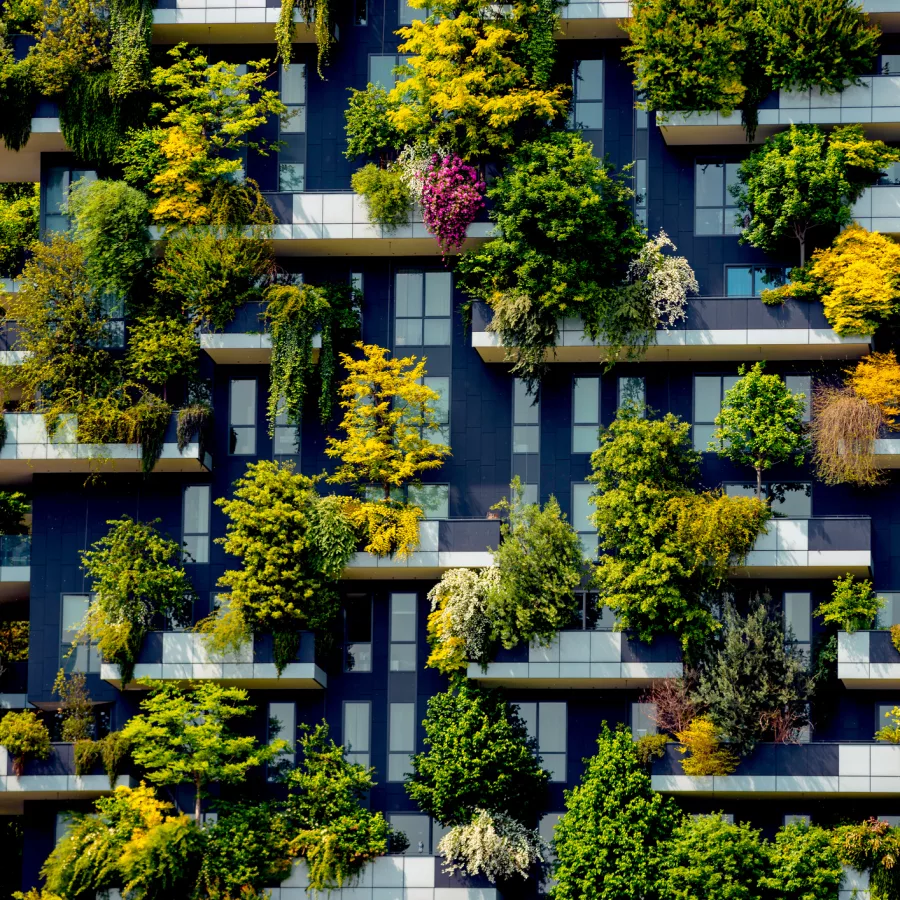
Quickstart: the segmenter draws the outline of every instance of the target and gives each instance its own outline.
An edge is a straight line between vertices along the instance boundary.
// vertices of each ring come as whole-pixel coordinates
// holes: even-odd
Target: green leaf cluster
[[[399,150],[404,144],[404,137],[391,122],[389,112],[398,106],[398,101],[390,97],[384,87],[370,83],[364,90],[350,89],[350,99],[345,114],[346,124],[347,148],[344,154],[349,160],[361,155],[374,156],[392,150]]]
[[[592,456],[592,482],[597,489],[590,501],[597,507],[591,519],[597,529],[601,554],[594,574],[600,602],[616,610],[618,627],[634,630],[643,641],[668,631],[678,634],[686,651],[696,652],[719,627],[715,613],[719,591],[731,567],[749,551],[771,514],[767,504],[755,498],[726,496],[720,493],[698,491],[694,486],[699,476],[699,455],[691,448],[690,426],[670,413],[661,418],[644,417],[641,410],[623,407],[610,427],[601,434],[600,446]]]
[[[604,724],[597,741],[598,752],[588,759],[579,786],[565,792],[565,813],[555,828],[552,900],[655,900],[668,840],[679,819],[679,813],[673,801],[652,790],[649,776],[630,731],[620,726],[614,732]]]
[[[504,695],[463,681],[429,699],[424,726],[426,751],[411,757],[412,773],[406,783],[406,791],[422,810],[445,826],[467,825],[478,808],[504,813],[533,828],[543,805],[548,773],[541,768],[535,740],[528,737],[527,729],[515,705],[508,704]]]
[[[29,533],[29,528],[25,521],[25,516],[31,512],[31,504],[26,495],[19,491],[12,491],[0,490],[0,535],[24,535]]]
[[[0,277],[12,277],[17,274],[25,259],[25,253],[38,236],[40,201],[38,184],[4,184],[0,190]]]
[[[834,588],[831,599],[820,604],[814,611],[814,615],[821,617],[825,625],[835,623],[840,630],[851,634],[856,631],[873,628],[878,613],[886,602],[872,590],[872,582],[868,580],[856,580],[849,572],[845,577],[836,579],[833,583]]]
[[[370,221],[391,231],[409,223],[413,202],[413,197],[404,179],[401,169],[393,164],[383,168],[370,162],[355,172],[351,180],[353,190],[363,198]]]
[[[633,192],[623,174],[616,174],[610,164],[595,157],[592,146],[578,133],[560,131],[520,146],[487,194],[495,202],[491,214],[499,236],[482,247],[462,254],[457,267],[461,287],[470,297],[488,302],[495,315],[490,327],[500,335],[515,373],[535,389],[556,341],[558,319],[582,317],[588,336],[607,345],[610,359],[637,354],[649,344],[655,334],[656,314],[644,292],[622,290],[629,263],[644,245],[642,229],[633,216]]]
[[[890,827],[886,821],[871,818],[857,825],[842,825],[835,829],[835,836],[842,863],[861,871],[867,871],[870,876],[869,888],[871,900],[890,900],[900,892],[900,873],[896,864],[900,854],[900,829]]]
[[[37,714],[31,711],[21,712],[7,712],[0,720],[0,744],[12,758],[14,773],[19,776],[23,773],[25,762],[31,758],[44,760],[50,757],[51,744],[49,731]]]
[[[782,900],[834,900],[843,880],[843,871],[840,855],[832,834],[823,828],[800,822],[795,822],[780,828],[768,849],[769,863],[769,873],[760,880],[760,885]]]

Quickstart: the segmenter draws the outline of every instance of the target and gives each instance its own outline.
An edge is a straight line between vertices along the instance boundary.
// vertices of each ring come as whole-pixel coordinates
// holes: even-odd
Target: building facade
[[[576,323],[565,323],[537,404],[511,374],[483,307],[476,305],[469,323],[458,312],[465,299],[421,221],[388,233],[369,223],[349,181],[357,162],[344,158],[344,116],[349,89],[390,82],[398,58],[396,29],[420,14],[400,0],[348,0],[337,9],[338,40],[324,80],[316,74],[315,41],[297,43],[294,64],[277,68],[280,97],[299,112],[281,135],[276,122],[262,129],[284,143],[276,154],[247,156],[245,173],[259,183],[277,216],[275,247],[280,266],[310,282],[345,280],[363,291],[362,340],[426,358],[429,384],[439,391],[451,458],[423,481],[432,488],[418,552],[407,561],[353,559],[342,581],[344,665],[321,666],[310,640],[279,679],[264,640],[238,660],[212,660],[191,631],[154,632],[145,644],[136,674],[170,679],[211,678],[248,687],[256,709],[252,726],[262,740],[274,715],[285,737],[299,724],[328,720],[333,738],[377,771],[370,801],[411,841],[400,867],[432,866],[420,886],[435,889],[466,886],[442,874],[434,850],[443,832],[406,794],[403,782],[410,754],[422,750],[427,699],[446,687],[446,678],[426,667],[428,592],[447,567],[484,565],[486,548],[499,542],[499,523],[488,515],[518,475],[530,500],[558,499],[588,548],[597,544],[588,517],[590,454],[621,403],[632,397],[691,422],[695,447],[705,451],[723,397],[742,362],[760,360],[808,397],[814,380],[831,378],[875,347],[870,339],[837,337],[816,305],[793,301],[774,309],[758,301],[764,278],[797,264],[738,243],[728,187],[750,149],[739,126],[714,115],[662,120],[637,108],[632,73],[622,58],[624,3],[570,2],[563,12],[557,66],[572,73],[574,120],[618,168],[633,163],[637,215],[652,234],[664,229],[694,269],[700,286],[683,322],[660,335],[643,360],[608,367]],[[191,552],[187,566],[199,597],[195,622],[213,609],[218,580],[231,563],[219,543],[227,521],[215,503],[257,459],[291,460],[307,475],[335,467],[324,451],[327,432],[309,406],[300,430],[266,428],[270,346],[256,309],[247,309],[222,333],[201,335],[203,375],[213,383],[214,431],[210,447],[178,450],[173,425],[154,473],[142,477],[135,447],[115,447],[100,481],[85,484],[88,464],[76,445],[49,444],[40,416],[7,412],[7,441],[0,454],[0,484],[28,490],[32,507],[29,539],[7,538],[0,570],[0,617],[30,619],[29,663],[6,672],[0,685],[2,708],[54,709],[53,681],[61,664],[87,673],[91,695],[110,728],[119,728],[138,709],[140,690],[122,690],[117,671],[86,645],[68,653],[91,594],[79,557],[121,515],[154,521]],[[833,717],[797,744],[765,745],[728,777],[687,779],[673,750],[653,766],[653,787],[673,795],[690,812],[721,811],[771,832],[798,815],[825,822],[900,815],[900,748],[874,743],[874,733],[898,698],[900,656],[882,631],[842,636]],[[469,677],[503,689],[530,725],[551,780],[542,831],[549,835],[564,806],[563,791],[577,784],[603,722],[628,724],[636,735],[656,730],[643,696],[648,683],[682,671],[677,641],[643,644],[614,631],[608,615],[565,633],[550,647],[503,650],[485,672],[473,665]],[[737,590],[768,591],[781,606],[797,640],[811,647],[822,627],[811,613],[847,571],[870,579],[887,602],[878,624],[900,624],[900,486],[893,471],[877,490],[823,484],[807,464],[767,472],[767,483],[790,486],[775,502],[779,517],[734,577]],[[21,886],[33,886],[68,811],[89,809],[106,778],[75,779],[71,746],[57,744],[48,763],[32,763],[20,779],[0,751],[0,815],[22,816],[25,838]],[[161,1],[154,13],[154,41],[162,46],[184,40],[201,45],[210,58],[242,63],[269,55],[278,6]],[[792,122],[864,122],[873,136],[900,141],[900,78],[876,73],[839,101],[775,94],[762,105],[757,143]],[[0,149],[0,179],[41,183],[41,227],[46,232],[65,228],[65,190],[87,170],[64,146],[56,108],[39,104],[29,145],[17,153]],[[857,219],[873,231],[900,233],[900,172],[891,172],[856,204]],[[877,73],[892,71],[900,53],[900,10],[885,2],[871,12],[885,28]],[[749,472],[704,452],[703,482],[743,493]],[[876,451],[886,470],[900,466],[900,442],[885,438]],[[489,238],[487,215],[470,227],[469,246]]]

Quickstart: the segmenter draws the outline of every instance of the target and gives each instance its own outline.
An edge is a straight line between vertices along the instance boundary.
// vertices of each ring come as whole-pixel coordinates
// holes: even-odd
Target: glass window
[[[354,0],[354,25],[363,26],[367,24],[367,0]]]
[[[278,190],[281,192],[294,193],[305,191],[305,164],[301,163],[279,163],[279,185]]]
[[[273,453],[274,457],[297,456],[300,452],[300,428],[289,423],[286,412],[282,411],[276,414],[273,438]]]
[[[282,122],[281,129],[282,134],[306,133],[306,66],[302,64],[281,65],[281,99],[287,107],[289,117],[286,122]]]
[[[604,94],[603,59],[578,60],[573,71],[573,86],[574,102],[572,106],[572,126],[585,132],[585,137],[593,143],[596,156],[602,151],[602,138],[604,109],[603,104]]]
[[[724,395],[738,380],[738,376],[694,376],[693,440],[694,450],[701,452],[708,452],[710,442],[715,431],[714,421],[720,412]]]
[[[656,734],[658,730],[656,724],[656,704],[652,703],[639,703],[631,703],[631,725],[633,740],[637,740],[644,736]]]
[[[629,405],[640,408],[644,407],[646,402],[645,379],[641,376],[624,376],[618,378],[618,389],[617,404],[619,409]]]
[[[391,593],[390,598],[390,671],[396,672],[407,671],[416,672],[417,595],[413,593]]]
[[[408,26],[414,21],[424,21],[428,14],[428,8],[412,8],[407,0],[398,0],[398,21],[401,26]]]
[[[76,814],[71,811],[62,811],[56,813],[54,834],[55,840],[55,844],[58,844],[65,836],[71,827]]]
[[[550,782],[566,782],[567,726],[567,708],[565,702],[527,702],[517,704],[520,716],[526,724],[528,736],[536,739],[543,766],[550,774]]]
[[[409,846],[400,854],[406,856],[429,855],[430,842],[429,838],[430,818],[425,815],[411,813],[407,814],[399,813],[389,813],[387,817],[393,829],[402,833],[408,838]],[[407,892],[401,889],[402,895]],[[430,895],[433,889],[428,889]]]
[[[399,347],[406,346],[448,346],[451,342],[452,280],[449,272],[427,272],[403,271],[396,274],[396,300],[395,345]]]
[[[573,416],[572,453],[592,453],[599,445],[600,405],[600,377],[584,377],[573,379]]]
[[[635,199],[634,202],[636,216],[641,223],[646,226],[647,219],[648,197],[648,161],[645,159],[635,159],[634,178]]]
[[[296,717],[296,704],[289,702],[273,702],[268,704],[268,725],[269,743],[279,739],[285,740],[288,744],[288,749],[278,757],[282,760],[293,762],[295,752],[296,732],[297,728]]]
[[[410,485],[407,490],[409,502],[419,506],[423,511],[425,519],[440,520],[449,518],[449,485],[443,484],[426,484],[420,486]]]
[[[700,235],[731,235],[741,232],[735,222],[737,211],[734,199],[728,189],[732,185],[737,183],[738,164],[721,161],[709,161],[695,164],[695,234]]]
[[[183,488],[183,538],[185,562],[204,564],[209,563],[210,531],[210,503],[211,489],[209,485],[188,485]]]
[[[525,382],[521,379],[515,378],[513,388],[513,453],[538,453],[540,448],[539,431],[539,402],[535,397],[528,394]]]
[[[48,232],[66,232],[70,226],[70,219],[65,213],[70,187],[82,179],[88,183],[97,180],[97,171],[90,170],[72,169],[68,167],[53,167],[48,170],[46,184],[43,190],[45,203],[43,228]]]
[[[807,375],[787,375],[785,378],[785,383],[789,390],[796,394],[803,394],[805,399],[805,406],[803,416],[803,422],[809,422],[811,417],[811,377]]]
[[[230,433],[229,454],[234,455],[256,455],[257,383],[255,379],[232,379],[230,383],[230,393],[229,416]]]
[[[886,591],[878,591],[877,595],[883,598],[885,602],[882,608],[878,611],[876,619],[876,628],[881,629],[886,629],[896,624],[900,624],[900,592]]]
[[[810,649],[811,635],[811,595],[807,592],[785,592],[784,599],[785,632],[791,634],[801,650],[808,654]]]
[[[368,767],[370,763],[370,702],[345,702],[343,709],[343,744],[345,751],[345,757],[349,762],[361,764]]]
[[[775,517],[804,518],[811,516],[811,482],[764,482],[762,486],[764,494],[768,501]],[[726,494],[730,496],[743,496],[752,497],[756,495],[756,483],[745,482],[724,484]]]
[[[434,443],[440,443],[450,446],[450,378],[442,376],[426,376],[423,380],[424,384],[436,392],[439,396],[437,401],[433,404],[435,412],[435,420],[442,426],[436,430],[422,428],[423,437]]]
[[[585,482],[577,482],[572,484],[572,524],[581,541],[585,557],[592,560],[597,556],[598,542],[597,531],[590,520],[595,508],[589,503],[593,490],[593,485]]]
[[[78,640],[78,636],[84,625],[91,600],[91,594],[63,594],[61,604],[61,658],[63,667],[67,673],[100,673],[100,656],[95,643],[91,643],[84,639]]]
[[[388,781],[404,781],[411,768],[410,757],[415,751],[415,703],[389,703],[389,710]]]
[[[344,662],[344,672],[367,673],[372,672],[372,602],[370,596],[363,594],[347,595],[344,607],[345,647]]]
[[[369,60],[369,82],[382,87],[386,90],[390,91],[396,84],[396,79],[393,71],[398,65],[398,57],[394,54],[388,55],[370,55]]]
[[[772,289],[784,284],[791,268],[780,267],[726,266],[726,296],[733,297],[756,297],[761,296],[763,290]]]

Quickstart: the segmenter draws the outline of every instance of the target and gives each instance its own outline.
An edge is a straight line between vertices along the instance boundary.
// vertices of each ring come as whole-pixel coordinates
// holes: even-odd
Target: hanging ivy
[[[317,72],[324,81],[323,69],[330,63],[331,50],[335,42],[333,0],[281,0],[281,8],[279,18],[275,26],[276,56],[285,65],[290,64],[292,59],[294,31],[294,10],[298,8],[306,25],[314,25],[318,52],[317,57]]]
[[[284,413],[289,424],[299,426],[308,387],[318,372],[320,417],[323,424],[330,419],[333,407],[333,387],[337,345],[351,342],[359,334],[361,296],[357,290],[346,284],[330,283],[323,285],[273,285],[268,292],[269,301],[266,314],[271,331],[272,351],[268,414],[270,433],[274,434],[275,420],[279,414]],[[321,347],[318,368],[313,359],[313,336],[321,334]]]
[[[26,144],[31,134],[31,122],[35,105],[35,97],[32,80],[25,66],[17,64],[10,67],[0,78],[0,107],[3,111],[0,121],[0,137],[10,151],[18,151]]]

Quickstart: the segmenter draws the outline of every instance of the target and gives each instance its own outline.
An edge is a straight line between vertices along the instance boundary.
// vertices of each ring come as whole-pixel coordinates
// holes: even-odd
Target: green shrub
[[[347,148],[344,155],[349,159],[362,155],[374,155],[389,150],[399,150],[404,144],[404,137],[391,123],[388,117],[388,111],[397,107],[396,101],[390,101],[385,88],[369,83],[365,90],[350,89],[350,101],[345,111],[347,142]]]
[[[4,747],[12,758],[14,774],[22,776],[26,761],[31,758],[43,760],[49,758],[51,750],[50,733],[36,713],[29,711],[9,712],[0,720],[0,746]]]
[[[635,743],[639,761],[646,767],[651,766],[653,758],[664,758],[666,745],[672,741],[668,734],[648,734],[639,738]]]
[[[355,192],[362,196],[371,222],[392,231],[409,222],[413,199],[398,167],[382,168],[370,162],[353,174],[351,182]]]
[[[534,738],[528,738],[526,726],[514,705],[509,705],[503,695],[462,682],[430,698],[424,723],[426,751],[412,756],[412,773],[406,784],[407,793],[424,811],[446,826],[467,825],[478,808],[507,814],[528,826],[536,824],[549,774],[541,768]]]
[[[860,871],[869,872],[869,885],[871,900],[894,900],[900,890],[900,874],[896,862],[900,855],[900,829],[890,827],[887,822],[874,817],[855,825],[841,825],[835,829],[834,837],[841,859],[844,864]]]
[[[0,490],[0,535],[28,535],[28,527],[24,520],[31,510],[31,503],[23,492]]]
[[[38,236],[38,229],[40,202],[38,184],[5,184],[0,187],[0,276],[11,277],[16,276],[25,259],[25,253]],[[2,102],[2,84],[0,84],[0,102]]]
[[[195,374],[198,365],[199,347],[193,324],[176,318],[140,317],[130,327],[127,354],[127,364],[132,378],[159,387],[164,386],[170,379],[180,376],[188,377]]]
[[[760,881],[761,887],[768,889],[781,900],[834,900],[843,880],[843,870],[839,852],[832,833],[824,828],[796,822],[783,826],[768,847],[769,871]]]
[[[73,673],[67,678],[63,669],[59,669],[54,684],[54,692],[60,699],[60,707],[58,713],[62,720],[61,737],[64,742],[84,742],[93,736],[95,726],[93,705],[86,684],[86,677],[84,673]]]
[[[836,623],[839,629],[848,633],[873,628],[878,613],[885,604],[884,598],[877,596],[873,590],[871,581],[865,580],[857,581],[849,572],[845,577],[836,579],[833,584],[834,588],[831,600],[821,603],[813,613],[822,618],[825,624]]]

